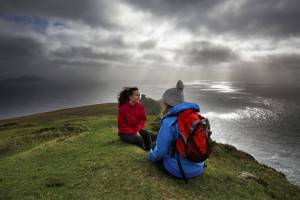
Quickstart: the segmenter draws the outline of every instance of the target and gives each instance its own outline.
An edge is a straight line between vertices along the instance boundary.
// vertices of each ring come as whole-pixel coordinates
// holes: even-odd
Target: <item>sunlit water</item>
[[[212,137],[218,142],[231,144],[242,150],[247,152],[254,156],[257,160],[284,173],[291,182],[300,185],[300,99],[299,88],[266,84],[258,84],[223,82],[201,82],[189,84],[185,90],[186,97],[191,100],[199,103],[202,113],[210,119],[213,133]]]

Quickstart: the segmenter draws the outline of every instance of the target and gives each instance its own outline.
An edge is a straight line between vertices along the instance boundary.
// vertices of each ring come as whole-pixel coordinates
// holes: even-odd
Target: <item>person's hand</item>
[[[141,136],[139,132],[138,132],[136,132],[136,136],[137,134],[140,138]]]

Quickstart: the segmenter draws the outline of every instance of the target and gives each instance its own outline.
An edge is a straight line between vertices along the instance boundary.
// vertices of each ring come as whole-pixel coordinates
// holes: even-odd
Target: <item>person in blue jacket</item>
[[[158,161],[162,163],[166,171],[177,178],[184,179],[179,167],[176,153],[174,150],[174,145],[179,135],[179,131],[177,121],[177,117],[179,113],[187,109],[193,109],[199,112],[200,110],[199,106],[195,103],[185,102],[183,93],[184,85],[180,79],[177,83],[176,88],[171,88],[165,91],[162,97],[163,102],[165,105],[165,110],[163,113],[164,116],[161,120],[161,124],[156,141],[155,148],[151,149],[148,155],[148,159],[155,162]],[[179,158],[184,172],[187,179],[200,175],[203,171],[205,166],[204,162],[196,163],[189,160],[179,155]]]

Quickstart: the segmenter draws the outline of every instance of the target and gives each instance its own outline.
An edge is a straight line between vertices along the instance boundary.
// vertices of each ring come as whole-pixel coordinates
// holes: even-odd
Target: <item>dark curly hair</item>
[[[133,95],[134,91],[139,90],[138,87],[124,87],[120,93],[119,94],[118,99],[118,103],[119,107],[128,102],[129,102],[129,96]]]

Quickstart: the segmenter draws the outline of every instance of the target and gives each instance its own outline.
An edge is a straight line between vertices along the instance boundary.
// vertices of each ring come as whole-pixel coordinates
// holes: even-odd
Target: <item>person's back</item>
[[[175,147],[175,142],[179,135],[177,120],[178,114],[183,111],[188,109],[192,109],[199,113],[199,106],[195,103],[184,102],[183,93],[183,89],[184,87],[182,82],[178,81],[176,88],[172,88],[166,91],[163,96],[163,100],[167,107],[169,108],[166,112],[164,116],[161,121],[161,126],[157,137],[156,144],[154,148],[150,150],[148,158],[152,161],[158,161],[163,162],[164,167],[169,173],[178,178],[184,178],[180,170],[180,167],[176,158],[177,154],[174,149]],[[189,160],[179,155],[179,158],[186,177],[187,178],[191,178],[197,176],[201,174],[204,168],[204,162],[197,163]]]

